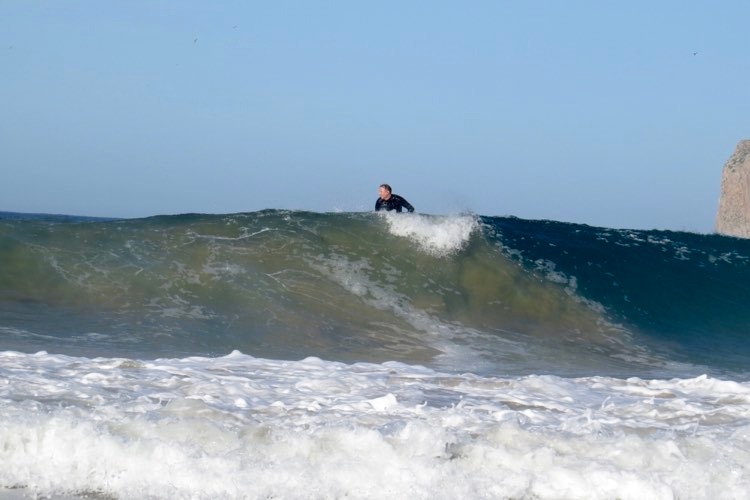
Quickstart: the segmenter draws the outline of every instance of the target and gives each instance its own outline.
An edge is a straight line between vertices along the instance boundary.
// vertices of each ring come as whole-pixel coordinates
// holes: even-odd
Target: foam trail
[[[439,318],[413,306],[408,297],[398,292],[393,286],[370,279],[368,275],[374,269],[365,261],[351,262],[344,256],[334,256],[320,260],[314,264],[320,273],[358,297],[363,301],[386,314],[400,318],[413,327],[415,333],[401,331],[399,335],[412,337],[440,352],[432,364],[446,367],[463,366],[470,362],[474,371],[490,369],[492,364],[482,360],[480,349],[455,341],[471,336],[480,336],[481,332],[462,326],[441,322]],[[509,339],[496,338],[495,342],[500,343],[506,354],[521,355],[526,348]],[[400,277],[393,274],[392,279],[396,282]]]

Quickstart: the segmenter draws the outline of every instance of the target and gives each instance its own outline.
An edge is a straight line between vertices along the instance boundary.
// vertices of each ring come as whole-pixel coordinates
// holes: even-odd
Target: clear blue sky
[[[407,1],[100,1],[0,0],[0,210],[131,217],[184,212],[222,213],[277,208],[323,211],[371,211],[380,182],[388,182],[423,213],[470,212],[567,221],[603,226],[712,232],[717,208],[722,167],[740,139],[750,138],[750,1],[619,1]]]

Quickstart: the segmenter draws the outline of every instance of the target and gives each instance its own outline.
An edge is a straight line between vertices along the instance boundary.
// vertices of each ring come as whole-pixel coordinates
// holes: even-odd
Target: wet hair
[[[392,193],[392,189],[390,185],[388,184],[381,184],[380,186],[381,188],[385,188],[389,193]]]

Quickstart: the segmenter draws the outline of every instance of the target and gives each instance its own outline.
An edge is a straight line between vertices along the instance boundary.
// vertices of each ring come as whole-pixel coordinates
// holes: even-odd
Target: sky
[[[373,210],[379,184],[388,183],[422,213],[444,214],[463,213],[553,220],[619,228],[713,232],[723,166],[740,140],[750,138],[750,2],[744,1],[415,1],[253,1],[131,0],[123,3],[94,0],[0,0],[0,211],[129,217],[192,212],[229,213],[275,208],[324,212]]]

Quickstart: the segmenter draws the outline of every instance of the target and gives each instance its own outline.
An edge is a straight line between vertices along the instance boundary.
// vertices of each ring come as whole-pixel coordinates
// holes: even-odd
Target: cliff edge
[[[723,169],[719,207],[716,222],[716,232],[721,234],[746,238],[750,238],[750,140],[743,140],[738,143],[734,153],[724,165]]]

